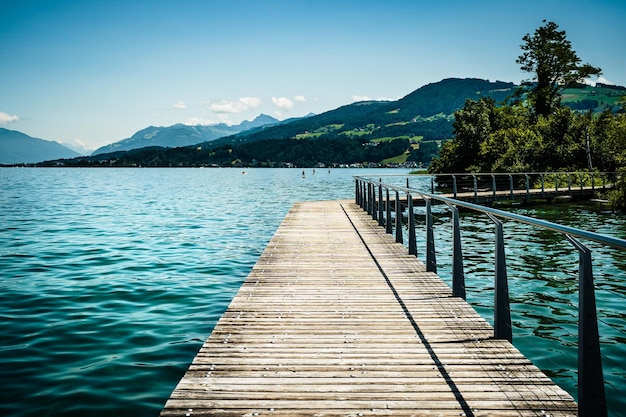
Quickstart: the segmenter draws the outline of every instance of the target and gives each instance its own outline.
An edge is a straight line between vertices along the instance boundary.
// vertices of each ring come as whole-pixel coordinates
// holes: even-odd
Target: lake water
[[[326,169],[311,170],[283,169],[221,169],[0,169],[0,416],[156,416],[294,201],[354,198],[353,175],[404,173],[408,170]],[[577,255],[560,236],[505,224],[515,344],[561,385],[575,394]],[[626,410],[624,359],[626,355],[626,316],[624,311],[626,256],[613,250],[594,251],[594,273],[597,280],[607,395],[612,410]],[[485,259],[492,259],[493,227],[487,220],[465,214],[462,218],[468,300],[490,321],[493,271]],[[584,205],[554,205],[519,209],[524,214],[534,215],[626,238],[626,218]],[[449,274],[449,215],[437,216],[438,261],[443,279]]]

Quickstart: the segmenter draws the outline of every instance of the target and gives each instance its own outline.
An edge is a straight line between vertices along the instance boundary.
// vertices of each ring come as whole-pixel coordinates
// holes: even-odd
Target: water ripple
[[[0,327],[3,336],[0,342],[0,415],[23,416],[156,416],[294,201],[353,198],[352,175],[367,173],[363,170],[335,170],[302,177],[299,170],[250,170],[244,177],[238,170],[136,169],[0,169]],[[505,226],[515,343],[554,378],[571,390],[574,378],[577,308],[576,257],[568,243],[554,234]],[[626,405],[619,391],[624,384],[624,312],[626,254],[599,251],[593,256],[597,269],[598,301],[603,304],[601,323],[609,383],[620,410]],[[485,259],[493,259],[493,226],[488,220],[463,216],[468,298],[487,319],[492,315],[493,268]],[[626,219],[601,215],[582,206],[567,210],[521,208],[523,214],[558,217],[606,233],[626,236]],[[443,212],[435,216],[440,274],[448,280],[451,263],[449,215]]]

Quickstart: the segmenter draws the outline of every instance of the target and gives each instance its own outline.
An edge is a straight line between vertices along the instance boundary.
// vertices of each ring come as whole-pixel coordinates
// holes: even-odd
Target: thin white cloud
[[[218,102],[204,102],[200,104],[208,105],[209,109],[210,110],[216,113],[240,113],[249,109],[257,107],[262,104],[262,100],[258,98],[252,97],[242,97],[236,101],[226,100],[222,100]]]
[[[394,98],[383,97],[377,98],[372,98],[368,96],[351,95],[354,102],[367,101],[395,101],[400,99],[400,97]]]
[[[217,103],[212,103],[209,105],[209,109],[214,112],[219,113],[238,113],[243,111],[247,108],[243,103],[223,100]]]
[[[305,97],[301,95],[298,95],[294,97],[294,101],[301,102],[305,102],[307,101]]]
[[[214,124],[219,123],[218,121],[210,119],[206,119],[198,117],[192,117],[185,120],[184,124],[192,126],[201,125],[210,125]]]
[[[262,100],[258,98],[254,97],[243,97],[238,100],[249,108],[255,108],[261,105],[262,104]]]
[[[291,109],[295,106],[294,105],[293,101],[286,97],[272,97],[272,100],[273,104],[281,109],[287,110]]]
[[[187,105],[182,101],[179,101],[173,105],[173,108],[180,109],[187,109]]]
[[[607,85],[614,85],[614,83],[608,80],[602,76],[600,76],[595,80],[593,80],[589,78],[584,80],[583,82],[588,85],[595,87],[597,83],[599,83]]]
[[[6,113],[2,112],[0,112],[0,125],[19,121],[19,117],[15,115],[10,115]]]

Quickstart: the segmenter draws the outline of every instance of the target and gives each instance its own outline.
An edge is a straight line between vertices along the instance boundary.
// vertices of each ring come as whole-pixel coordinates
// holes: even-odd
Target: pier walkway
[[[486,416],[575,416],[578,407],[570,395],[556,385],[507,341],[493,338],[494,329],[461,298],[452,296],[450,287],[411,254],[351,200],[296,203],[290,211],[166,404],[161,416]]]

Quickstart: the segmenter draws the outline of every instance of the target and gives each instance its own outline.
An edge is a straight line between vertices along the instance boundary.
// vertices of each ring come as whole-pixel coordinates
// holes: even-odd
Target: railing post
[[[452,175],[453,183],[453,195],[456,200],[457,197],[457,180],[455,175]]]
[[[591,251],[572,236],[566,235],[569,240],[579,251],[579,316],[578,339],[578,391],[579,417],[602,417],[607,416],[607,412],[601,356],[596,307]]]
[[[426,268],[428,272],[437,273],[437,268],[435,246],[434,240],[433,225],[433,219],[431,207],[431,202],[429,198],[425,198],[426,216]]]
[[[434,176],[431,176],[431,194],[434,194],[435,193],[434,182]]]
[[[526,202],[529,202],[530,200],[530,186],[529,175],[527,174],[523,174],[525,175],[526,189]]]
[[[415,223],[413,205],[413,198],[411,194],[407,194],[408,210],[407,208],[408,222],[408,248],[409,254],[417,256],[417,251],[415,229]]]
[[[478,204],[477,183],[477,177],[476,175],[472,175],[473,179],[474,193],[474,203]]]
[[[385,220],[383,216],[384,207],[383,206],[383,199],[382,182],[382,178],[378,186],[378,223],[381,227],[383,225]]]
[[[568,179],[568,191],[570,195],[571,197],[572,195],[572,191],[571,184],[572,186],[571,178],[571,174],[569,171],[567,175]]]
[[[374,201],[373,184],[368,182],[368,214],[373,217],[374,210],[374,206],[375,202]]]
[[[555,191],[558,195],[559,189],[559,177],[557,173],[555,176]]]
[[[400,196],[398,191],[396,191],[395,194],[395,241],[398,243],[403,243],[402,220],[402,216]]]
[[[359,181],[357,178],[355,181],[355,204],[360,205],[360,200],[359,185]]]
[[[466,299],[466,292],[463,265],[463,260],[460,233],[459,212],[457,207],[448,203],[445,203],[451,208],[452,212],[453,242],[453,257],[452,261],[453,265],[453,276],[452,295]]]
[[[360,201],[360,205],[363,210],[365,209],[365,203],[366,199],[365,190],[365,182],[362,180],[361,179],[359,185]]]
[[[580,174],[580,194],[582,197],[584,190],[584,177],[582,171]]]
[[[509,174],[509,178],[510,194],[510,200],[514,200],[514,187],[513,178],[512,174]]]
[[[592,170],[591,175],[592,189],[592,193],[595,193],[595,174]]]
[[[541,184],[541,198],[544,199],[545,197],[544,177],[544,174],[542,173],[540,174]]]
[[[392,234],[392,230],[393,226],[391,220],[391,204],[390,199],[389,188],[386,188],[386,202],[385,206],[386,210],[385,221],[386,233],[388,234]]]
[[[372,219],[376,220],[376,195],[375,184],[371,183],[370,191],[371,197],[370,201],[371,205],[370,212]]]
[[[495,223],[495,268],[494,291],[494,338],[499,339],[505,339],[512,343],[512,331],[509,294],[508,289],[508,282],[505,253],[503,231],[503,225],[501,221],[491,214],[487,213],[488,217]]]
[[[496,184],[495,174],[491,174],[492,180],[493,201],[495,203],[497,199]]]
[[[376,198],[376,184],[372,183],[372,212],[370,213],[372,216],[372,220],[378,220],[378,206],[381,205],[377,203]]]

